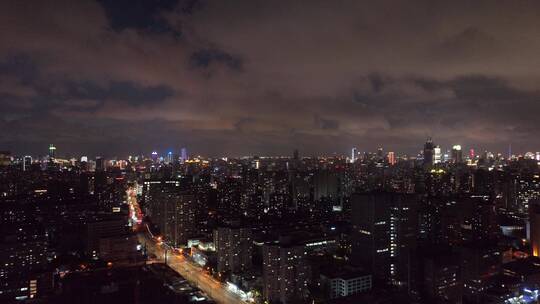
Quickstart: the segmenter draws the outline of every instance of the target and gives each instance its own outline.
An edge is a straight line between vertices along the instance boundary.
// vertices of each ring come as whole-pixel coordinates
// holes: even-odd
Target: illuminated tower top
[[[55,148],[54,144],[50,144],[49,147],[49,157],[51,158],[55,158],[56,150],[56,146]]]

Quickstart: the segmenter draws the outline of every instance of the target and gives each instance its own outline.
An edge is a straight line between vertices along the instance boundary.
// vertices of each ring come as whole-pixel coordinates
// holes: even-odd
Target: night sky
[[[381,145],[386,151],[416,153],[429,135],[446,150],[453,144],[461,144],[467,149],[505,151],[510,143],[515,152],[540,151],[540,1],[275,1],[237,0],[197,1],[144,1],[136,0],[84,1],[9,1],[0,1],[0,149],[22,154],[46,154],[49,142],[56,144],[60,155],[121,155],[176,150],[186,146],[190,152],[212,156],[256,154],[261,155],[290,155],[296,147],[302,155],[346,153],[355,145],[361,151],[374,150]]]

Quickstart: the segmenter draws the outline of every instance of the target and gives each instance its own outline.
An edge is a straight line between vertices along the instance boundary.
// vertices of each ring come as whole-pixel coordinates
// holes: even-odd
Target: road
[[[167,253],[166,261],[169,266],[183,277],[208,295],[214,301],[221,304],[247,304],[248,302],[244,301],[236,294],[227,289],[225,285],[206,273],[199,267],[193,264],[182,255],[167,248],[162,242],[158,242],[150,233],[147,229],[136,229],[139,231],[138,236],[139,243],[146,247],[147,252],[156,256],[159,260],[164,261]],[[142,215],[136,197],[136,191],[133,189],[128,189],[128,202],[130,206],[130,211],[132,211],[132,218],[135,225],[141,225]]]
[[[236,294],[229,291],[225,285],[206,273],[186,259],[183,255],[166,249],[165,245],[160,245],[147,233],[140,232],[138,235],[140,243],[146,245],[147,252],[156,255],[157,258],[161,260],[165,260],[165,251],[167,251],[167,264],[174,270],[190,282],[195,285],[209,296],[213,300],[218,303],[229,304],[244,304],[249,303],[244,301]]]

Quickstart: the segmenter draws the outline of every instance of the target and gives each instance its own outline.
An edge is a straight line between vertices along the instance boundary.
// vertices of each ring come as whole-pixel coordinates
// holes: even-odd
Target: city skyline
[[[330,4],[325,1],[266,2],[250,1],[104,1],[31,2],[3,1],[1,5],[0,85],[0,148],[18,153],[38,154],[44,145],[53,142],[70,154],[103,154],[103,146],[113,155],[126,155],[133,151],[166,150],[177,142],[203,155],[284,155],[298,147],[307,154],[330,154],[349,150],[354,145],[371,151],[380,146],[410,154],[417,152],[417,143],[430,136],[443,146],[461,145],[481,150],[506,151],[509,144],[517,151],[535,151],[540,144],[535,114],[539,109],[537,85],[539,81],[537,51],[540,47],[538,35],[538,2],[504,3],[459,1],[367,2],[348,1]]]
[[[114,155],[105,153],[91,154],[83,152],[80,154],[76,154],[64,152],[58,153],[56,152],[58,148],[55,144],[49,144],[47,150],[42,150],[36,154],[20,152],[15,154],[8,150],[0,151],[2,153],[13,158],[36,157],[73,158],[79,158],[83,159],[94,158],[102,158],[119,159],[137,157],[146,157],[160,159],[169,162],[176,158],[184,160],[191,158],[252,158],[256,157],[269,158],[291,158],[304,157],[308,158],[325,157],[338,157],[350,159],[353,162],[358,159],[362,158],[363,155],[380,153],[381,152],[387,157],[400,157],[425,158],[426,148],[419,146],[416,152],[408,153],[402,151],[388,150],[380,146],[372,150],[362,150],[356,147],[351,147],[349,151],[342,151],[325,154],[306,153],[300,156],[298,149],[294,149],[290,154],[261,154],[243,155],[239,154],[227,155],[205,155],[192,150],[188,156],[187,147],[183,147],[175,149],[150,150],[134,152],[123,155]],[[508,146],[506,151],[494,151],[477,149],[473,147],[466,147],[458,144],[444,147],[433,142],[430,136],[426,142],[432,144],[431,150],[437,150],[436,154],[439,158],[435,163],[441,160],[441,157],[445,155],[450,157],[453,149],[459,147],[460,151],[467,157],[471,159],[484,157],[485,154],[507,158],[518,157],[532,158],[540,160],[540,152],[535,150],[527,151],[517,151],[513,150],[511,145]],[[430,158],[435,157],[431,154]]]

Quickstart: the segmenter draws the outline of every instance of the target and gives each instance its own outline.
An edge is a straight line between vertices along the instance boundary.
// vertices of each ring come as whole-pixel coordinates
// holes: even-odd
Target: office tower
[[[95,171],[97,172],[101,172],[105,171],[106,167],[105,160],[103,157],[99,156],[97,156],[96,159],[96,166]]]
[[[308,285],[310,281],[310,267],[306,260],[307,253],[302,245],[266,244],[263,247],[263,295],[266,301],[271,303],[280,301],[285,304],[297,302],[308,297]]]
[[[452,149],[452,155],[451,153],[452,162],[455,163],[461,163],[463,158],[462,153],[462,149],[461,145],[454,145]]]
[[[253,242],[250,228],[242,228],[220,227],[215,229],[213,234],[215,247],[217,254],[217,268],[219,272],[226,272],[239,273],[250,270],[252,266],[252,252]]]
[[[469,151],[469,158],[470,160],[474,160],[475,158],[475,150],[471,148]]]
[[[29,170],[32,164],[32,157],[30,156],[24,156],[23,161],[23,171],[25,171]]]
[[[531,247],[532,255],[537,257],[540,256],[540,205],[534,204],[529,205],[529,229],[528,234],[529,240]]]
[[[157,151],[153,151],[151,154],[151,159],[153,162],[157,162],[158,158],[158,154]]]
[[[166,162],[167,164],[171,164],[173,161],[173,154],[170,150],[167,154]]]
[[[396,162],[395,153],[393,152],[388,152],[387,158],[390,165],[394,165]]]
[[[181,148],[181,158],[182,162],[184,162],[188,160],[188,158],[187,149],[185,148]]]
[[[299,160],[299,152],[296,148],[293,152],[293,159],[295,160]]]
[[[352,198],[352,221],[353,229],[351,233],[352,251],[352,263],[367,267],[371,270],[375,277],[397,286],[405,286],[410,285],[411,271],[410,262],[416,245],[418,222],[418,216],[417,212],[419,199],[416,195],[409,194],[378,192],[354,194]]]
[[[351,157],[350,161],[351,163],[355,163],[357,159],[357,153],[358,155],[357,148],[352,148],[351,153]]]
[[[50,144],[49,147],[49,158],[54,159],[56,156],[56,147],[52,144]]]
[[[431,166],[434,162],[434,147],[435,149],[433,142],[431,138],[430,139],[429,137],[424,146],[423,155],[424,153],[424,165],[427,166]]]
[[[435,146],[434,151],[434,157],[433,161],[435,165],[436,164],[441,163],[442,159],[442,154],[440,146]]]
[[[377,151],[377,157],[378,161],[382,161],[384,159],[384,155],[383,148],[381,147],[379,147]]]

